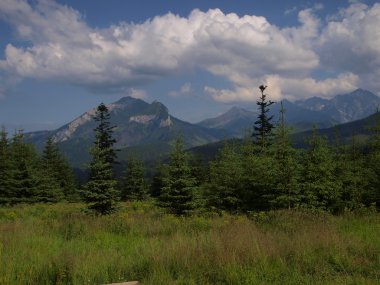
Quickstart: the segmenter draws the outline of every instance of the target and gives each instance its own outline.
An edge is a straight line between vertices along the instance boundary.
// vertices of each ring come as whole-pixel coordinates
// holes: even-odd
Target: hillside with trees
[[[88,183],[77,187],[72,170],[51,138],[47,140],[43,151],[40,155],[31,144],[25,143],[22,132],[15,133],[10,139],[4,129],[1,133],[0,152],[1,159],[0,200],[2,205],[13,205],[19,203],[74,201],[82,200],[90,204],[89,208],[100,214],[107,214],[117,209],[116,201],[153,200],[159,205],[178,215],[187,215],[208,211],[238,213],[246,213],[283,209],[306,209],[338,213],[363,207],[379,207],[380,203],[379,183],[380,147],[379,130],[380,122],[378,113],[370,117],[367,133],[369,140],[368,144],[360,144],[354,134],[349,143],[340,141],[339,131],[335,132],[334,140],[324,135],[327,131],[315,128],[310,132],[303,134],[304,148],[298,149],[294,147],[290,130],[286,124],[287,113],[284,107],[280,108],[279,121],[273,123],[273,116],[268,113],[273,102],[266,100],[265,86],[260,86],[261,96],[257,103],[259,110],[258,119],[253,125],[253,133],[241,142],[227,141],[213,160],[209,161],[200,155],[197,159],[193,154],[184,151],[184,145],[180,137],[172,141],[173,149],[168,159],[162,162],[155,172],[150,169],[152,179],[147,179],[146,166],[138,158],[131,156],[124,170],[116,174],[114,170],[121,167],[116,164],[117,152],[114,148],[116,141],[109,111],[104,104],[99,105],[94,117],[98,124],[94,129],[95,142],[91,150],[92,160],[89,166]],[[361,122],[356,122],[341,126],[344,134],[346,129]]]

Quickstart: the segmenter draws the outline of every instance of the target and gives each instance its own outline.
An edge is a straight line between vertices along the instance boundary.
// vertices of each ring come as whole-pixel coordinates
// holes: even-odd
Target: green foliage
[[[83,193],[85,201],[88,203],[88,209],[93,210],[96,214],[103,215],[109,214],[116,210],[116,203],[119,196],[119,192],[117,188],[117,182],[114,177],[113,168],[113,164],[116,158],[116,154],[113,148],[115,141],[112,137],[113,127],[111,127],[109,122],[110,116],[107,108],[103,103],[98,106],[94,119],[100,123],[94,131],[96,132],[94,145],[91,150],[92,158],[90,165],[90,175],[89,180],[85,186]]]
[[[256,103],[259,107],[259,111],[258,120],[254,124],[254,131],[253,136],[255,139],[256,144],[263,148],[267,147],[270,143],[272,136],[272,130],[274,126],[271,122],[274,116],[268,116],[269,107],[276,102],[267,101],[266,96],[264,92],[267,86],[262,85],[259,87],[261,94],[259,99]]]
[[[370,171],[366,166],[365,158],[357,143],[356,137],[352,136],[351,146],[338,147],[335,159],[337,166],[337,178],[342,184],[342,191],[339,204],[339,210],[352,210],[363,207],[365,194],[368,190],[369,184],[368,176],[370,175]]]
[[[366,204],[375,204],[380,209],[380,113],[377,109],[375,123],[371,129],[372,131],[370,143],[370,149],[368,157],[366,162],[369,167],[370,172],[368,176],[369,176],[369,188],[366,194],[365,200]]]
[[[30,144],[25,143],[24,138],[24,134],[20,131],[14,134],[10,141],[7,137],[7,133],[3,130],[0,135],[0,204],[32,203],[41,202],[55,202],[62,201],[65,196],[69,200],[65,194],[75,190],[75,181],[70,167],[60,155],[58,150],[50,138],[47,143],[43,155],[39,156],[34,147]]]
[[[210,163],[210,168],[209,181],[206,185],[209,206],[220,210],[224,210],[232,213],[236,213],[240,211],[242,206],[242,194],[244,189],[242,184],[243,172],[243,166],[241,162],[242,157],[237,151],[234,145],[226,143],[216,159]]]
[[[351,213],[340,216],[300,211],[283,211],[269,212],[253,219],[242,216],[221,215],[209,217],[200,216],[181,217],[165,214],[150,203],[121,203],[121,210],[109,216],[90,216],[83,213],[81,204],[29,205],[0,208],[0,284],[106,284],[138,280],[142,284],[327,284],[378,284],[380,263],[380,221],[378,213]]]
[[[68,201],[78,201],[79,197],[75,181],[74,175],[71,168],[54,142],[52,138],[49,138],[46,143],[43,152],[41,161],[43,178],[45,183],[43,184],[49,188],[53,188],[54,183],[56,188],[57,201],[64,199]]]
[[[6,204],[11,201],[12,193],[11,183],[12,177],[12,162],[11,158],[10,145],[5,128],[2,128],[0,135],[0,204]]]
[[[145,180],[145,172],[143,162],[139,160],[133,156],[130,156],[128,160],[127,167],[124,174],[122,187],[121,192],[121,198],[123,201],[130,200],[135,200],[140,201],[144,200],[148,197],[149,193],[148,192],[148,188],[147,184]]]
[[[285,111],[281,101],[280,120],[278,125],[276,128],[274,135],[274,141],[270,151],[274,158],[274,163],[272,166],[275,170],[275,174],[273,178],[275,181],[275,186],[269,202],[276,209],[287,208],[289,209],[294,208],[298,208],[301,200],[299,183],[300,177],[300,167],[296,151],[292,146],[290,139],[290,131],[285,122]]]
[[[164,188],[164,183],[168,178],[169,173],[168,169],[168,165],[160,163],[157,163],[157,164],[155,168],[155,172],[150,185],[150,196],[156,198],[158,198],[161,194],[163,186]]]
[[[176,139],[174,149],[171,155],[171,160],[168,169],[168,174],[163,181],[163,186],[159,197],[160,205],[165,208],[167,208],[169,212],[179,216],[190,214],[195,207],[194,202],[194,193],[196,189],[197,182],[195,178],[192,174],[192,170],[189,161],[189,156],[183,149],[183,143],[180,137]]]
[[[33,146],[25,143],[24,140],[24,135],[21,131],[13,135],[10,151],[12,159],[10,191],[12,195],[7,203],[13,204],[18,203],[29,203],[43,201],[47,198],[45,195],[47,193],[38,188],[39,180],[38,157],[36,151]]]
[[[301,207],[310,208],[320,210],[334,210],[339,199],[341,187],[341,181],[337,180],[336,171],[337,165],[334,156],[325,139],[317,135],[316,128],[308,141],[308,148],[303,155],[303,165],[301,183],[300,182],[301,190],[301,195],[302,199],[301,203]]]
[[[243,176],[242,183],[245,190],[243,194],[244,206],[245,211],[258,211],[269,210],[271,206],[270,204],[276,185],[275,174],[276,176],[276,163],[268,148],[263,148],[260,146],[247,141],[243,146],[242,152]]]

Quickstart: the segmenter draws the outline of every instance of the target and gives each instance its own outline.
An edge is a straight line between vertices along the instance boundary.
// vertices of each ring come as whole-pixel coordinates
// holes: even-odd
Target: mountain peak
[[[119,100],[112,104],[128,104],[133,103],[137,101],[142,101],[144,100],[134,98],[130,96],[126,96],[119,99]]]
[[[236,106],[232,106],[234,107],[231,107],[228,111],[223,114],[226,115],[240,115],[248,113],[252,113],[242,108]]]
[[[379,97],[373,93],[369,91],[364,89],[359,88],[347,94],[339,95],[335,97],[339,97],[338,98],[343,96],[352,97],[361,97],[361,99],[379,99]]]

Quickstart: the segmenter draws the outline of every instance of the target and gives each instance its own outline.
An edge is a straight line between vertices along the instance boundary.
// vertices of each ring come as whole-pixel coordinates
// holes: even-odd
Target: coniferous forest
[[[252,123],[252,132],[242,140],[225,141],[217,156],[210,161],[186,151],[180,135],[174,142],[170,157],[157,164],[151,178],[147,178],[147,171],[143,162],[134,156],[130,156],[123,172],[117,176],[115,170],[119,166],[109,111],[104,104],[100,104],[94,117],[98,125],[94,130],[95,140],[90,152],[92,159],[88,166],[88,181],[81,185],[76,182],[74,173],[53,138],[48,139],[42,152],[38,152],[33,145],[26,143],[22,131],[9,136],[3,128],[0,134],[0,284],[99,284],[137,279],[146,284],[277,284],[281,282],[292,284],[374,284],[380,281],[380,224],[377,212],[380,204],[380,115],[377,123],[371,127],[371,137],[366,144],[359,143],[354,135],[348,145],[340,143],[338,128],[333,144],[320,135],[316,126],[306,141],[306,148],[296,149],[292,143],[292,129],[285,124],[286,110],[281,108],[278,123],[268,113],[273,102],[266,99],[265,86],[260,86],[261,96],[257,102],[259,113],[257,120]],[[16,262],[20,257],[24,262]]]
[[[173,144],[173,149],[169,159],[157,167],[152,179],[147,179],[143,162],[135,157],[131,156],[121,177],[115,177],[114,170],[117,160],[117,151],[113,147],[115,140],[112,136],[114,126],[109,125],[110,114],[104,104],[99,105],[95,119],[100,125],[94,130],[96,139],[91,150],[92,160],[89,165],[89,173],[88,182],[82,186],[77,184],[72,170],[52,138],[47,140],[42,153],[38,153],[33,145],[25,143],[23,132],[16,132],[10,139],[3,128],[0,135],[0,204],[5,205],[14,205],[20,203],[59,202],[63,201],[72,202],[81,200],[88,203],[90,209],[99,214],[107,214],[116,210],[116,201],[141,200],[153,199],[157,205],[176,215],[188,215],[210,211],[242,214],[281,209],[306,209],[318,211],[325,211],[336,214],[364,207],[377,208],[380,204],[380,117],[377,124],[369,127],[373,132],[367,145],[359,144],[353,135],[350,144],[340,144],[338,128],[335,141],[332,145],[323,137],[318,135],[318,130],[315,126],[303,149],[297,149],[292,146],[291,129],[285,124],[286,110],[282,107],[278,122],[273,122],[273,118],[267,115],[272,101],[266,101],[265,86],[260,86],[261,96],[257,103],[260,112],[251,134],[242,141],[226,141],[215,159],[206,163],[202,157],[197,157],[186,151],[180,135]]]

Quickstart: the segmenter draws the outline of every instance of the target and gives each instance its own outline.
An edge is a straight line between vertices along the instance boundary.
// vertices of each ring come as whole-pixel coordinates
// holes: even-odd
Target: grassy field
[[[375,213],[346,214],[338,217],[322,214],[284,211],[257,215],[250,219],[244,216],[211,216],[180,218],[165,214],[149,203],[122,204],[119,213],[105,217],[92,217],[83,213],[81,204],[71,204],[20,206],[9,208],[0,208],[0,284],[100,284],[138,279],[143,284],[334,284],[380,284],[380,215]]]

